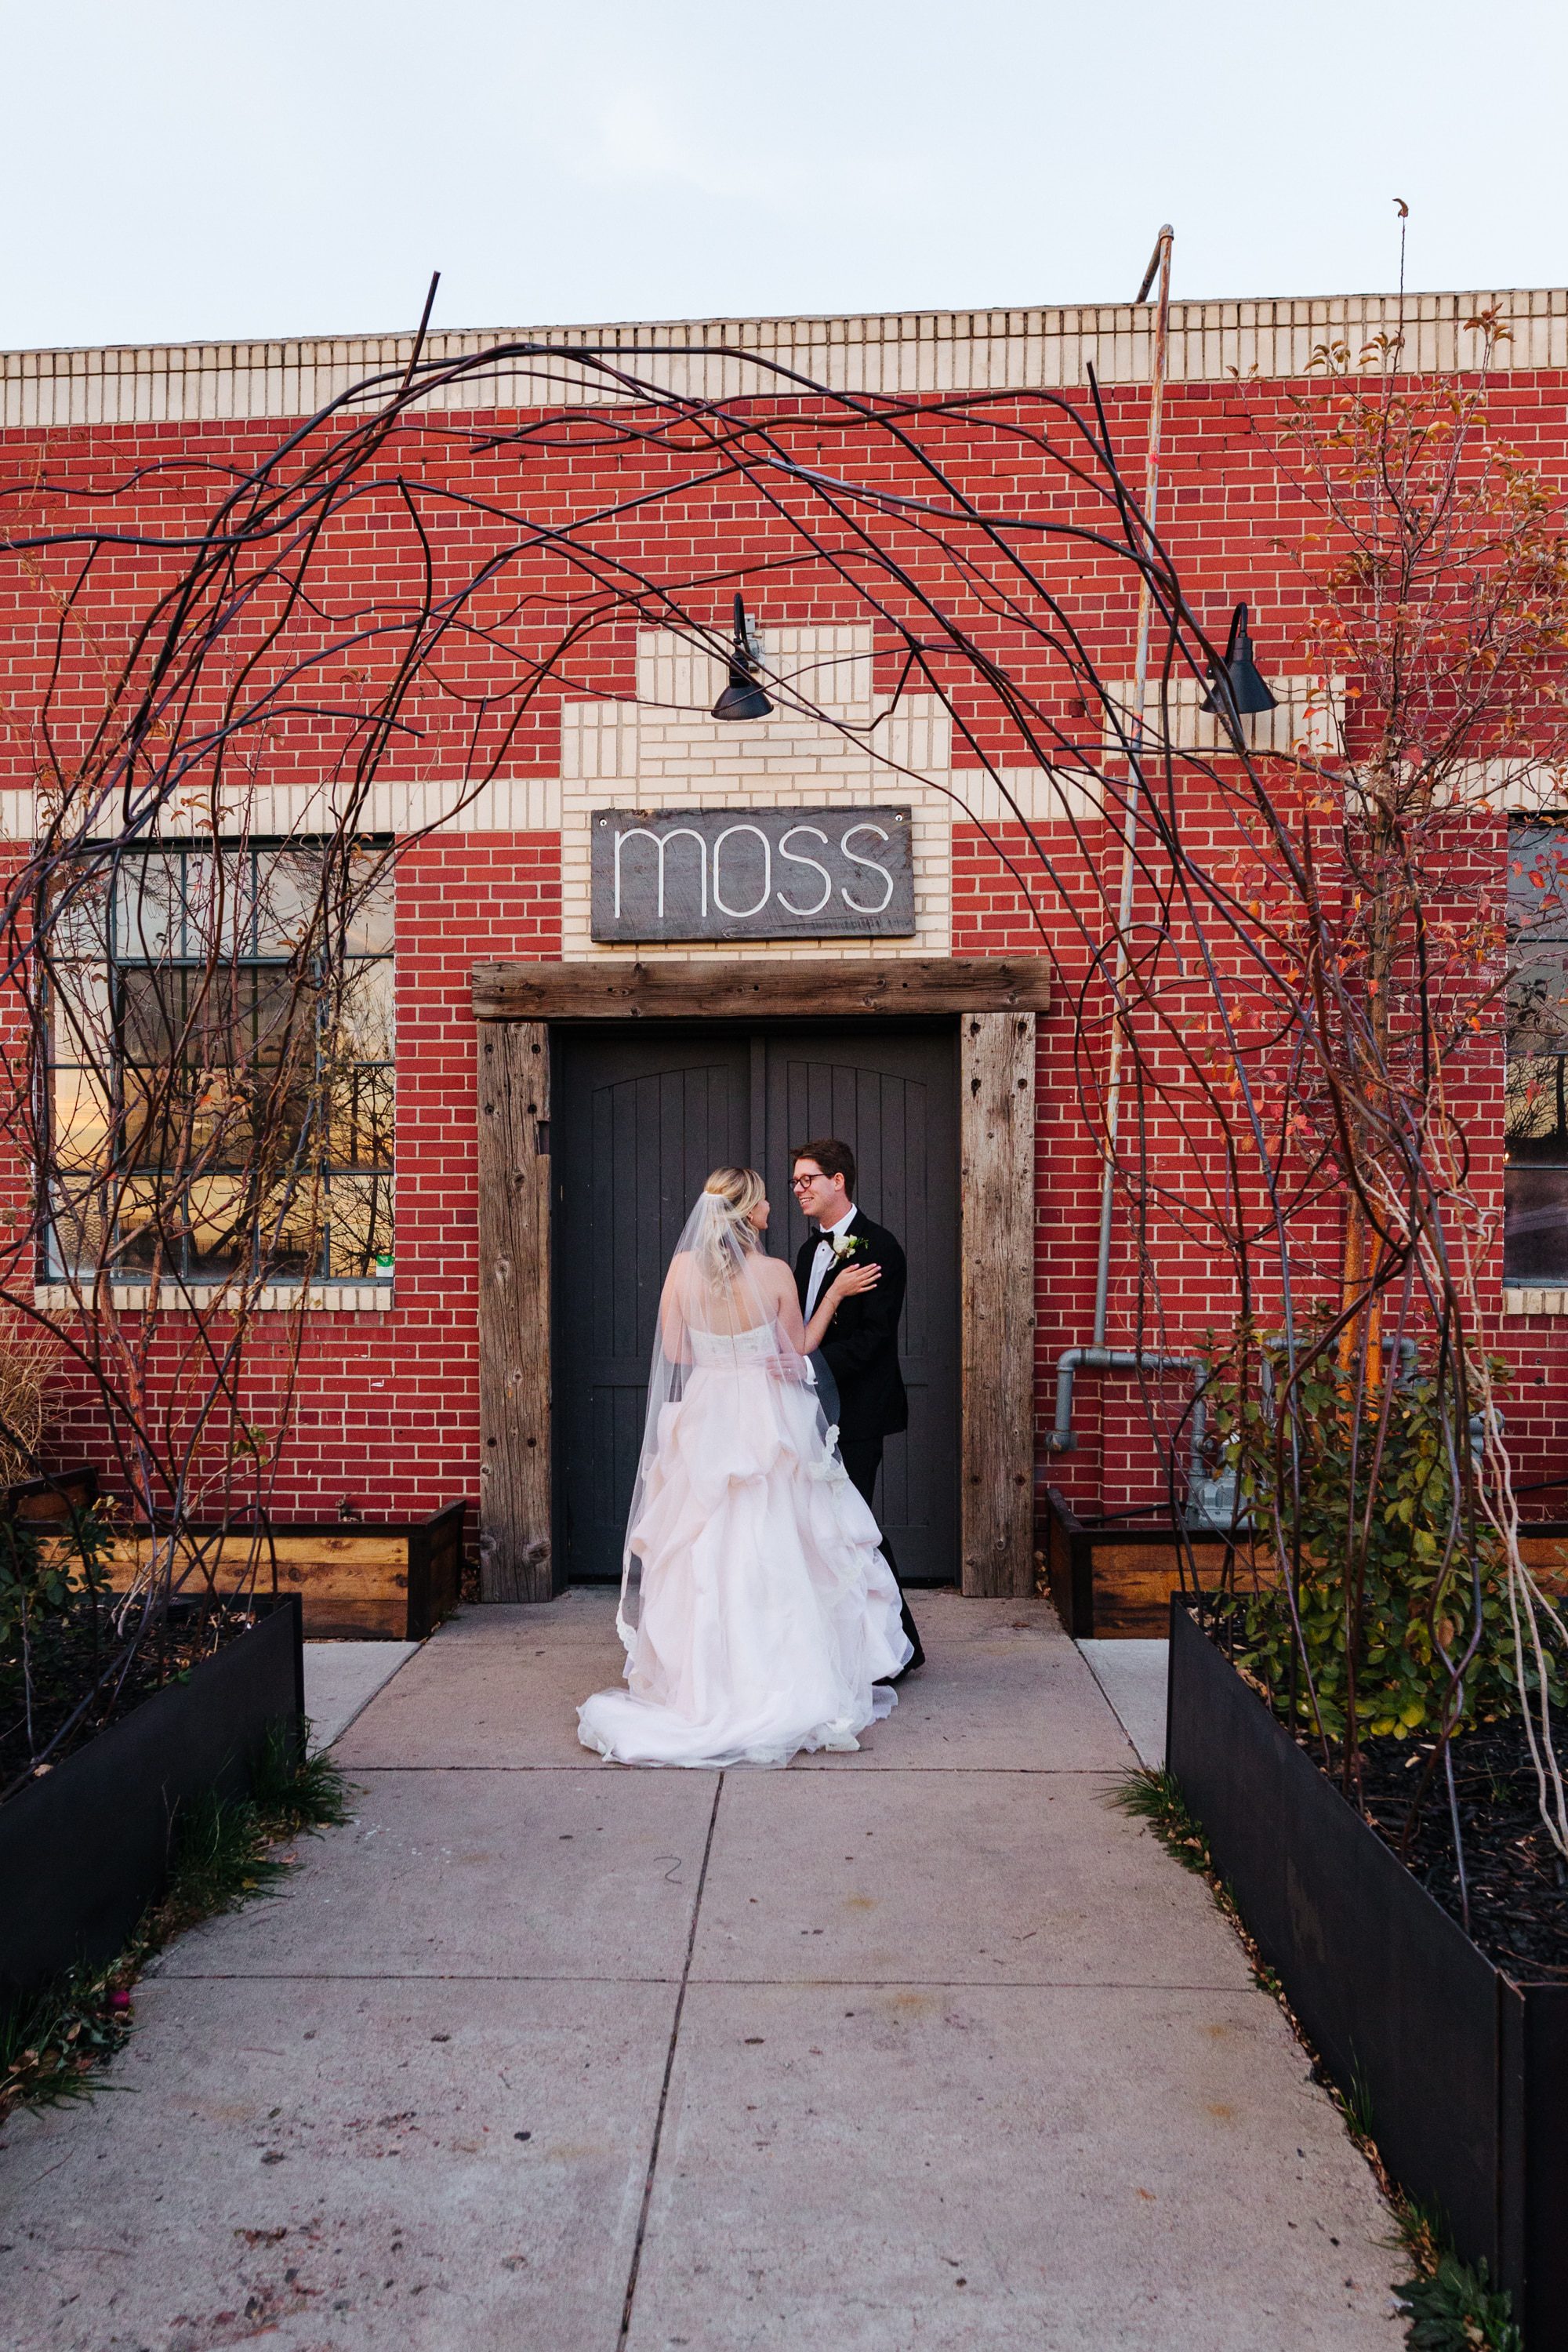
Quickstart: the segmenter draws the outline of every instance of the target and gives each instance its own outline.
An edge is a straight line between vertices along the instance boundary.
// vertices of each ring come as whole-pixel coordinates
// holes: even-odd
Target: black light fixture
[[[713,707],[711,716],[717,720],[731,722],[756,720],[771,715],[773,707],[755,677],[755,663],[742,596],[738,592],[734,597],[733,625],[733,646],[730,660],[728,682]]]
[[[1200,707],[1205,711],[1221,716],[1247,716],[1276,708],[1278,700],[1256,667],[1247,625],[1249,605],[1244,602],[1237,604],[1232,614],[1224,663],[1224,677],[1210,665],[1210,688]]]

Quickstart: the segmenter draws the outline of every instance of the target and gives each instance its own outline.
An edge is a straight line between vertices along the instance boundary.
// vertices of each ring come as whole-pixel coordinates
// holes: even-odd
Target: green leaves
[[[1226,1601],[1238,1663],[1273,1693],[1276,1706],[1338,1746],[1353,1738],[1416,1738],[1511,1708],[1518,1699],[1501,1544],[1452,1475],[1456,1454],[1468,1446],[1468,1432],[1456,1445],[1435,1381],[1420,1372],[1404,1379],[1389,1397],[1371,1383],[1359,1400],[1325,1344],[1293,1384],[1279,1348],[1244,1330],[1226,1377],[1210,1389],[1226,1465],[1235,1468],[1256,1528],[1258,1577],[1253,1589]],[[1294,1591],[1300,1642],[1292,1622],[1288,1580]]]
[[[69,1598],[70,1574],[44,1562],[32,1531],[0,1519],[0,1651],[11,1648],[37,1619],[60,1612]]]
[[[0,1517],[0,1660],[12,1649],[25,1633],[38,1633],[48,1620],[67,1615],[96,1580],[100,1558],[111,1536],[97,1509],[76,1515],[68,1531],[43,1545],[32,1528],[9,1517]]]
[[[51,1699],[79,1673],[72,1666],[73,1642],[79,1653],[83,1639],[95,1640],[102,1582],[102,1559],[113,1536],[105,1511],[97,1506],[50,1530],[42,1540],[31,1528],[0,1516],[0,1744],[9,1736],[11,1744],[0,1767],[0,1788],[6,1784],[17,1762],[34,1756],[36,1727],[48,1717]]]
[[[1468,2347],[1485,2347],[1485,2352],[1523,2352],[1523,2338],[1511,2315],[1511,2299],[1506,2292],[1491,2290],[1486,2262],[1471,2267],[1445,2251],[1430,2274],[1403,2283],[1395,2291],[1411,2325],[1407,2341],[1412,2352],[1468,2352]]]

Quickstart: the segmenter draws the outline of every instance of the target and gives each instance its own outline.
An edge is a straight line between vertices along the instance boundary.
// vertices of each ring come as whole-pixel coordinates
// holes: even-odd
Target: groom
[[[894,1234],[868,1218],[853,1205],[856,1161],[847,1144],[827,1137],[801,1145],[793,1152],[793,1192],[804,1215],[815,1223],[796,1256],[795,1276],[804,1318],[808,1321],[826,1286],[846,1264],[872,1264],[881,1270],[876,1286],[843,1299],[819,1348],[838,1390],[839,1454],[850,1480],[871,1508],[886,1437],[908,1427],[908,1405],[896,1348],[906,1285],[905,1256]],[[924,1664],[923,1648],[900,1586],[902,1628],[914,1651],[904,1674]],[[881,1549],[897,1577],[896,1565],[885,1538]]]

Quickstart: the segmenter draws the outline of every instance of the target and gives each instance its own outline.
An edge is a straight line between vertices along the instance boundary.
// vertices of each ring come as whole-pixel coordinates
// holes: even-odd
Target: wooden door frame
[[[777,1020],[959,1016],[961,1577],[964,1594],[1011,1598],[1032,1594],[1035,1280],[1035,1046],[1037,1016],[1049,1007],[1045,964],[1028,958],[748,960],[482,962],[473,972],[473,1008],[479,1025],[479,1173],[481,1594],[486,1601],[542,1601],[553,1597],[550,1126],[550,1025],[588,1020]]]

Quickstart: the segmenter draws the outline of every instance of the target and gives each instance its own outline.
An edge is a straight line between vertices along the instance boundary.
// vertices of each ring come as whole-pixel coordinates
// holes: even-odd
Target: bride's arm
[[[804,1357],[809,1350],[794,1276],[781,1265],[778,1268],[776,1296],[777,1325],[782,1343],[797,1356]]]
[[[846,1268],[823,1290],[810,1322],[805,1328],[803,1341],[804,1351],[809,1355],[820,1348],[839,1306],[845,1297],[873,1288],[880,1278],[880,1267],[871,1264],[858,1264]]]
[[[685,1366],[692,1361],[684,1301],[685,1281],[688,1265],[687,1255],[681,1252],[672,1259],[661,1293],[659,1313],[661,1343],[666,1360]]]

